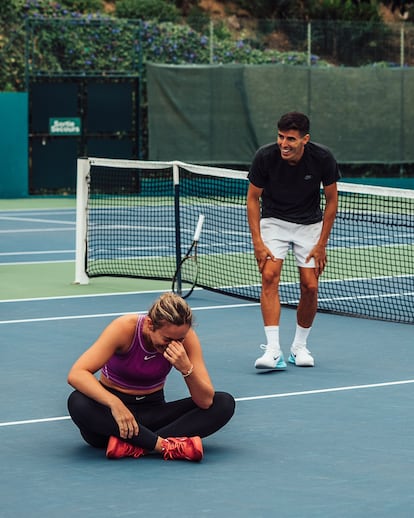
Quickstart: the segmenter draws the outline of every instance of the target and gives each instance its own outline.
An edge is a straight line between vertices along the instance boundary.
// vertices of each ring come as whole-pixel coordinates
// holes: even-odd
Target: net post
[[[173,172],[174,194],[174,202],[175,224],[175,237],[176,259],[176,270],[178,271],[177,284],[176,283],[178,295],[182,294],[181,274],[178,269],[181,261],[181,238],[180,227],[181,229],[180,220],[180,200],[179,169],[179,165],[176,161],[173,164]]]
[[[88,158],[79,158],[77,161],[77,179],[76,202],[76,246],[75,269],[75,279],[74,284],[89,284],[89,277],[87,276],[85,267],[87,234],[87,213],[88,191],[88,178],[90,170],[90,162]]]

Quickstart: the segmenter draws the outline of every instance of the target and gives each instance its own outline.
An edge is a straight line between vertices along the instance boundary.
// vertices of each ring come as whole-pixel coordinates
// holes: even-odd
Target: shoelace
[[[175,442],[169,441],[166,444],[165,448],[164,457],[166,458],[173,459],[178,457],[179,458],[189,458],[185,454],[185,445],[184,441],[179,441]]]
[[[293,354],[296,356],[299,353],[303,352],[307,354],[311,355],[311,352],[306,348],[308,347],[300,347],[302,348],[298,348]]]
[[[142,452],[141,448],[136,447],[128,443],[125,443],[125,449],[124,451],[126,455],[131,456],[137,458],[141,456],[142,456],[143,452]]]
[[[279,352],[277,352],[267,347],[269,346],[266,345],[261,343],[260,348],[266,352],[267,352],[273,355],[275,358],[280,356],[282,354]]]

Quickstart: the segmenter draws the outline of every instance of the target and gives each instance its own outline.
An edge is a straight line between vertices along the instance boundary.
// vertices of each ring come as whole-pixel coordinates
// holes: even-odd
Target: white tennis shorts
[[[312,224],[306,225],[289,222],[274,218],[264,218],[260,220],[261,235],[265,244],[271,251],[276,258],[284,260],[289,250],[292,249],[298,267],[315,268],[315,263],[312,257],[308,263],[304,262],[312,249],[316,244],[320,236],[322,228],[322,221]]]

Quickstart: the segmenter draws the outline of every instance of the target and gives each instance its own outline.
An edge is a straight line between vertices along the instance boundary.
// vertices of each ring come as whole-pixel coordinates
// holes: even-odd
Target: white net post
[[[85,264],[87,237],[87,215],[88,193],[88,178],[90,170],[90,162],[88,158],[81,158],[77,160],[77,181],[76,204],[76,247],[75,284],[89,284],[89,278],[85,269]]]

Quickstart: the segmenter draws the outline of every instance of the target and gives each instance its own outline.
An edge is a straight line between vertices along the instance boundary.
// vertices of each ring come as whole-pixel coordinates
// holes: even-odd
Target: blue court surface
[[[64,293],[72,279],[55,278],[63,294],[50,297],[41,292],[20,297],[0,296],[1,375],[0,380],[0,517],[54,517],[218,517],[414,517],[414,449],[412,443],[414,427],[414,329],[411,325],[344,317],[325,313],[318,313],[308,345],[315,357],[315,368],[300,368],[290,365],[284,372],[259,372],[253,366],[264,338],[259,305],[197,289],[188,300],[195,313],[195,327],[203,345],[205,359],[216,389],[231,392],[237,400],[236,413],[226,427],[203,441],[205,453],[202,463],[164,461],[158,456],[108,461],[102,451],[86,446],[67,414],[66,401],[71,391],[65,380],[73,361],[93,342],[106,324],[122,313],[145,312],[161,291],[152,289],[127,293],[93,293],[94,279],[88,293],[73,286]],[[0,211],[2,237],[0,274],[4,280],[15,263],[74,261],[74,235],[73,214],[67,218],[63,209],[40,231],[45,212],[32,212],[20,226],[5,228],[5,212]],[[287,357],[295,325],[295,310],[283,308],[281,328],[282,346]],[[171,373],[165,392],[168,400],[187,396],[186,387],[179,373]]]

